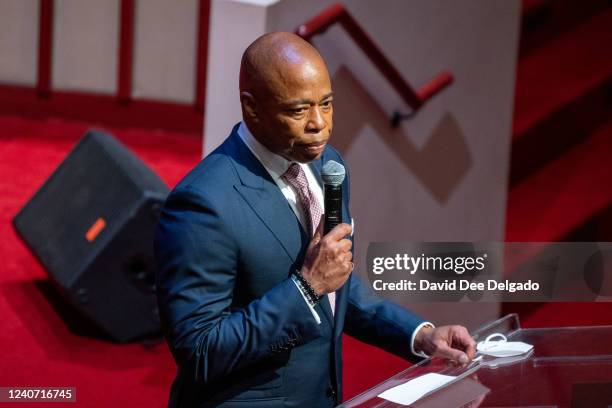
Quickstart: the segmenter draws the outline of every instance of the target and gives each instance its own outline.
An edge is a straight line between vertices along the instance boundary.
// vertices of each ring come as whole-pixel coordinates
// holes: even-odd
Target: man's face
[[[333,113],[331,84],[327,70],[322,61],[315,61],[296,65],[278,72],[267,84],[268,97],[257,99],[257,119],[254,124],[256,136],[268,149],[288,159],[304,163],[318,159],[322,153],[330,137],[332,129],[332,117]]]

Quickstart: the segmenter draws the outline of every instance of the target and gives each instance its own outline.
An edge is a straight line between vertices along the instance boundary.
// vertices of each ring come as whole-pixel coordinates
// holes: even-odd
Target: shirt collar
[[[257,140],[252,134],[244,122],[241,122],[237,131],[242,140],[262,164],[270,174],[274,180],[281,178],[283,174],[284,174],[292,163],[293,162],[281,156],[272,152]]]

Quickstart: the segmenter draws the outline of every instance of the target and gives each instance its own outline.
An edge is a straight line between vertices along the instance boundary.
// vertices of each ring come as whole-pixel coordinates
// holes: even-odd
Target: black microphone
[[[324,183],[324,204],[325,208],[324,223],[324,234],[329,233],[334,227],[342,222],[342,184],[346,175],[344,166],[332,160],[328,160],[323,166],[321,175]]]

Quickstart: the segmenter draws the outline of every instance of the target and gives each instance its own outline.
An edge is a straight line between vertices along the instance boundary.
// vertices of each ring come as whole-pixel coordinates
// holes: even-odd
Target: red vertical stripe
[[[120,9],[120,22],[119,45],[118,71],[117,94],[119,101],[127,103],[131,100],[132,86],[133,47],[134,45],[134,24],[135,4],[134,0],[121,0]]]
[[[53,18],[54,0],[40,0],[39,7],[39,34],[38,57],[37,91],[40,96],[49,96],[51,92],[51,74],[52,54]]]
[[[208,40],[210,11],[210,0],[199,0],[198,38],[196,76],[195,105],[197,110],[202,111],[204,110],[206,87],[207,54],[208,50]]]

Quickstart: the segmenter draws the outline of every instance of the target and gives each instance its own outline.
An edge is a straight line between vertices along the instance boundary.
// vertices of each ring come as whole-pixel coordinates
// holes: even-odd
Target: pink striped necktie
[[[323,214],[323,210],[320,204],[310,189],[306,175],[299,163],[292,163],[282,177],[291,185],[294,187],[297,194],[299,203],[302,209],[308,229],[309,236],[312,237],[318,226]],[[335,291],[328,294],[331,307],[332,315],[335,311]]]
[[[322,215],[323,211],[318,201],[310,189],[308,183],[305,172],[298,163],[292,163],[283,176],[286,181],[294,187],[297,193],[299,202],[303,211],[308,230],[309,236],[312,237],[317,228]]]

